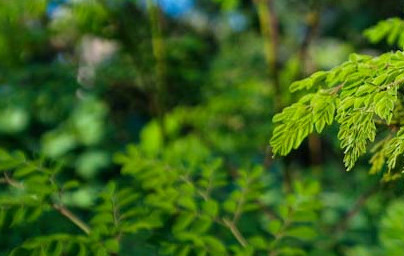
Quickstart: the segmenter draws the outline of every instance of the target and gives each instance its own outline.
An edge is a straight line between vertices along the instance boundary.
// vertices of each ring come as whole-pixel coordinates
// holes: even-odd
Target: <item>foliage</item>
[[[165,0],[24,0],[18,1],[0,0],[0,175],[0,255],[255,255],[310,255],[317,256],[400,255],[402,202],[403,189],[400,178],[403,164],[402,91],[402,51],[378,54],[389,47],[382,42],[402,47],[402,21],[397,18],[379,21],[387,17],[401,15],[399,4],[373,0],[359,1],[311,1]],[[345,151],[345,164],[349,170],[355,165],[357,172],[341,173],[338,142]],[[266,141],[273,130],[272,151],[281,156],[296,148],[295,153],[285,158],[270,159],[270,148]],[[372,152],[370,176],[362,170],[370,169],[361,160],[366,151]],[[365,32],[365,37],[378,44],[368,45],[362,40],[360,32],[369,25],[379,23]],[[274,117],[275,125],[268,121],[283,105],[288,107]],[[314,132],[336,135],[339,126],[339,136],[316,136]],[[292,95],[288,90],[289,84],[310,74],[314,74],[291,85]],[[352,52],[369,54],[351,54],[347,62],[340,64]]]
[[[303,97],[297,102],[286,108],[281,113],[274,116],[273,121],[279,123],[275,129],[271,141],[274,154],[286,155],[293,149],[297,148],[308,135],[314,131],[321,133],[326,125],[331,125],[335,119],[339,126],[338,138],[345,155],[344,162],[347,170],[352,169],[359,157],[366,152],[368,143],[375,141],[377,131],[383,131],[390,130],[390,135],[379,143],[374,151],[374,156],[371,161],[373,165],[371,172],[376,173],[381,171],[385,160],[387,163],[388,171],[385,179],[397,178],[389,173],[396,167],[396,160],[402,152],[401,147],[401,130],[396,132],[401,126],[402,106],[400,87],[404,82],[404,77],[401,71],[404,67],[404,55],[400,50],[375,57],[365,55],[351,54],[350,60],[328,71],[316,72],[308,78],[292,83],[290,91],[309,90],[313,91]]]
[[[373,43],[379,43],[382,39],[386,39],[389,45],[393,45],[396,44],[402,48],[404,47],[404,37],[401,31],[404,25],[403,21],[399,18],[389,18],[391,19],[381,21],[375,26],[364,31],[364,35]]]
[[[361,246],[354,248],[349,251],[348,255],[400,255],[404,239],[402,235],[403,227],[401,220],[400,221],[404,209],[404,205],[402,200],[395,200],[388,206],[385,212],[380,221],[379,234],[379,245],[372,248],[368,248]]]
[[[150,239],[160,237],[157,243],[153,242],[154,250],[167,255],[260,255],[266,251],[273,255],[306,255],[302,246],[317,236],[315,225],[320,204],[318,200],[319,186],[316,182],[303,183],[296,182],[294,192],[287,195],[284,203],[280,204],[273,216],[267,217],[261,210],[267,206],[260,197],[269,189],[265,182],[266,178],[261,167],[239,170],[235,173],[236,177],[233,181],[221,170],[224,166],[222,160],[211,156],[205,147],[194,136],[175,141],[162,151],[152,152],[143,151],[140,146],[128,146],[127,153],[116,155],[116,162],[122,165],[123,182],[118,186],[115,182],[110,182],[99,194],[96,205],[88,210],[89,227],[67,209],[64,203],[64,194],[79,187],[79,183],[74,180],[63,182],[61,168],[46,167],[43,161],[28,160],[22,153],[9,154],[3,150],[2,154],[1,169],[4,175],[4,180],[9,186],[8,192],[2,195],[2,218],[12,218],[11,222],[6,221],[2,224],[16,227],[37,220],[48,211],[57,211],[82,230],[84,234],[69,233],[61,232],[29,238],[11,252],[11,255],[71,255],[106,255],[120,251],[121,244],[144,231],[149,231],[149,238],[137,244],[139,248],[147,248]],[[244,222],[253,216],[255,222],[246,226]]]

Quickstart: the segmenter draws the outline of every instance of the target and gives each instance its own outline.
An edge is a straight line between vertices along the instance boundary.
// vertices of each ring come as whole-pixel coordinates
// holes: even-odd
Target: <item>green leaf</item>
[[[216,217],[218,213],[219,209],[218,204],[215,200],[210,199],[206,201],[203,201],[202,204],[202,208],[203,212],[212,217]]]
[[[374,96],[375,108],[375,113],[383,119],[384,119],[389,123],[390,123],[392,116],[392,114],[397,96],[389,91],[383,91],[378,93]]]
[[[56,242],[55,245],[55,247],[53,251],[52,255],[57,256],[62,255],[63,253],[63,249],[64,247],[63,242]]]
[[[199,234],[203,234],[207,232],[210,228],[212,226],[213,222],[210,217],[206,216],[200,216],[192,223],[191,230],[193,232]]]
[[[109,251],[107,252],[114,253],[118,253],[120,249],[120,247],[119,243],[117,239],[109,239],[104,242],[105,248]]]
[[[190,197],[186,195],[183,196],[179,198],[177,204],[185,208],[192,211],[196,211],[197,207],[195,201]]]
[[[87,254],[87,247],[86,249],[85,245],[81,244],[79,244],[79,249],[78,256],[86,256]],[[100,256],[102,255],[97,252],[97,256],[100,255]]]
[[[6,213],[5,209],[1,208],[0,209],[0,229],[4,224],[6,216]]]
[[[378,76],[373,80],[373,84],[377,85],[378,86],[379,86],[387,79],[388,75],[387,73],[382,73],[382,74]]]
[[[403,236],[404,229],[404,225],[402,221],[402,217],[404,214],[404,202],[401,200],[396,200],[389,205],[385,214],[381,219],[380,236],[381,243],[383,247],[384,247],[386,251],[386,255],[400,255],[404,244],[404,234]]]
[[[298,226],[289,229],[286,231],[286,235],[292,237],[302,240],[312,240],[317,237],[317,232],[315,232],[312,228],[305,226]]]
[[[37,169],[38,168],[34,165],[26,165],[26,166],[19,168],[14,172],[14,176],[17,178],[21,178],[26,176],[36,171]]]
[[[23,207],[19,207],[15,213],[14,213],[10,227],[11,225],[11,227],[21,224],[24,220],[24,219],[26,211]]]
[[[211,253],[212,251],[212,255],[223,255],[225,252],[226,254],[226,249],[222,242],[216,238],[212,236],[205,236],[202,238],[206,246]]]
[[[282,225],[282,222],[279,220],[273,219],[275,220],[271,220],[268,226],[268,229],[270,233],[274,235],[278,233],[281,229]]]
[[[80,184],[77,180],[71,180],[63,184],[63,189],[66,190],[70,190],[76,188],[77,188],[81,185]]]
[[[185,212],[184,212],[177,217],[174,225],[172,229],[174,233],[176,233],[185,229],[192,223],[195,218],[195,216],[193,213]]]
[[[263,250],[267,248],[268,244],[266,240],[263,237],[259,236],[255,236],[249,239],[248,238],[249,244],[250,244],[254,247],[258,249],[259,249]]]
[[[186,246],[182,246],[182,247],[176,255],[181,256],[185,256],[189,255],[189,254],[191,250],[191,249],[190,245],[184,245]]]
[[[18,159],[14,159],[12,160],[4,161],[0,161],[0,172],[2,171],[6,171],[14,169],[22,164],[22,161]]]

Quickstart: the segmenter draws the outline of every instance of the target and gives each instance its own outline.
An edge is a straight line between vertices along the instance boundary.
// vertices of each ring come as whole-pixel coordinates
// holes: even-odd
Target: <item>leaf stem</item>
[[[68,209],[64,206],[60,204],[54,204],[50,205],[61,214],[67,218],[84,232],[88,235],[89,235],[91,231],[90,227]],[[5,173],[4,174],[4,181],[11,186],[19,189],[23,189],[24,185],[21,183],[11,178]]]
[[[84,232],[88,235],[92,232],[91,231],[90,227],[74,214],[68,209],[65,206],[57,204],[54,204],[51,206],[61,214],[67,218]]]
[[[241,233],[238,229],[234,222],[227,219],[228,218],[223,218],[223,222],[229,229],[238,242],[244,247],[247,247],[248,243]]]

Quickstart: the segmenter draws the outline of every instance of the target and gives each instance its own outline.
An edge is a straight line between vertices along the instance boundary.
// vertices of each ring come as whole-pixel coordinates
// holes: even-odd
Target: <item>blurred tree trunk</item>
[[[268,74],[273,83],[273,98],[274,102],[273,107],[274,112],[278,112],[282,109],[283,101],[282,90],[279,78],[278,55],[279,41],[278,18],[274,9],[274,0],[254,0],[257,9],[261,33],[264,43],[265,56],[268,68]],[[283,170],[284,178],[284,188],[288,193],[292,188],[292,177],[290,169],[287,165]],[[271,155],[272,155],[270,146],[267,146],[266,155],[264,162],[264,167],[267,168],[271,165],[272,161]]]
[[[316,67],[311,58],[309,50],[311,44],[317,35],[319,27],[320,17],[320,5],[316,2],[312,1],[312,3],[310,6],[310,10],[306,17],[306,33],[300,48],[299,52],[299,56],[301,68],[301,73],[303,77],[305,77],[312,73],[316,71]],[[319,166],[322,161],[322,156],[321,139],[315,134],[313,134],[308,137],[308,143],[310,155],[310,161],[313,166]]]
[[[268,67],[268,73],[273,82],[274,98],[274,109],[277,113],[282,107],[282,93],[279,81],[278,56],[278,46],[279,42],[278,29],[278,19],[273,7],[274,0],[253,0],[257,8],[260,27],[261,32],[264,42],[265,57]]]
[[[163,142],[164,143],[166,139],[165,114],[165,105],[166,71],[166,64],[165,47],[163,38],[162,25],[162,14],[160,8],[155,4],[153,0],[147,0],[147,7],[150,19],[152,39],[153,54],[156,62],[155,66],[156,82],[155,94],[153,98],[154,106],[156,110],[159,124],[161,131]]]

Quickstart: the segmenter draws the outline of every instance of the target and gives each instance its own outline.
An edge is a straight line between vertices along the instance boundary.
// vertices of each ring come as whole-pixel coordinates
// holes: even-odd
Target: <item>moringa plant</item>
[[[296,149],[308,135],[314,132],[321,133],[327,125],[335,123],[339,125],[338,138],[344,153],[344,163],[347,170],[351,170],[360,156],[370,151],[373,155],[370,161],[372,165],[370,173],[375,174],[383,171],[384,165],[388,168],[382,179],[389,180],[400,177],[403,166],[397,163],[401,160],[404,149],[404,91],[402,87],[404,83],[404,52],[400,50],[394,52],[388,52],[378,56],[372,56],[361,54],[351,54],[349,60],[328,71],[320,71],[313,74],[309,77],[291,84],[290,92],[305,91],[305,95],[295,103],[283,109],[281,113],[275,115],[272,120],[276,125],[270,143],[273,148],[274,155],[287,155],[292,149]],[[397,18],[393,18],[382,22],[365,31],[364,35],[373,42],[378,42],[385,38],[389,44],[398,43],[399,47],[404,47],[404,34],[401,30],[404,26],[404,21]],[[373,144],[372,150],[368,150],[368,144]]]
[[[96,199],[89,208],[81,208],[68,204],[67,195],[78,190],[84,185],[65,172],[69,170],[58,164],[40,159],[33,159],[20,152],[0,151],[1,194],[0,199],[0,232],[10,234],[0,239],[0,253],[19,256],[30,255],[133,255],[218,256],[225,255],[248,256],[326,255],[318,249],[329,236],[321,233],[319,213],[321,209],[320,187],[318,181],[293,181],[292,191],[282,192],[262,166],[248,166],[243,169],[225,167],[225,160],[210,151],[201,139],[191,133],[182,137],[165,141],[164,148],[155,142],[163,133],[153,120],[141,133],[141,142],[130,146],[123,152],[116,154],[115,162],[120,168],[119,174],[111,175],[109,184],[98,186]],[[301,144],[305,137],[314,131],[321,132],[335,121],[341,126],[338,136],[345,154],[344,163],[348,170],[352,169],[360,156],[366,153],[368,143],[374,142],[371,173],[381,172],[386,164],[385,180],[394,179],[400,176],[400,157],[404,152],[403,103],[403,93],[400,87],[404,82],[404,52],[398,51],[384,54],[377,57],[353,54],[348,61],[328,71],[321,71],[291,85],[291,91],[309,91],[298,101],[273,118],[276,125],[271,143],[275,155],[285,155]],[[382,224],[382,240],[386,245],[384,249],[389,252],[399,252],[401,244],[392,233],[400,229],[400,216],[403,206],[390,208]],[[386,37],[389,43],[404,43],[404,34],[400,33],[403,22],[397,18],[380,23],[364,33],[375,43]],[[166,125],[166,132],[169,136],[171,125]],[[13,230],[18,230],[18,239],[13,236]]]
[[[64,179],[64,169],[41,160],[31,160],[20,152],[10,153],[6,151],[0,151],[0,172],[4,177],[1,181],[6,185],[0,199],[0,229],[18,230],[26,226],[34,231],[38,224],[42,233],[30,232],[24,240],[13,248],[1,248],[9,251],[9,255],[59,255],[208,255],[214,256],[223,255],[304,255],[318,235],[318,231],[315,225],[321,204],[318,197],[320,191],[319,182],[294,182],[294,191],[282,197],[282,202],[268,205],[262,198],[267,192],[275,190],[269,186],[270,182],[260,166],[235,171],[232,178],[224,172],[222,159],[213,157],[203,145],[195,137],[191,136],[170,143],[165,150],[152,151],[143,149],[141,145],[130,145],[125,153],[116,154],[115,161],[122,166],[121,175],[99,190],[97,200],[90,209],[74,209],[66,203],[66,194],[79,188],[81,184],[77,181]],[[55,214],[63,218],[51,233],[46,227],[47,218]]]

